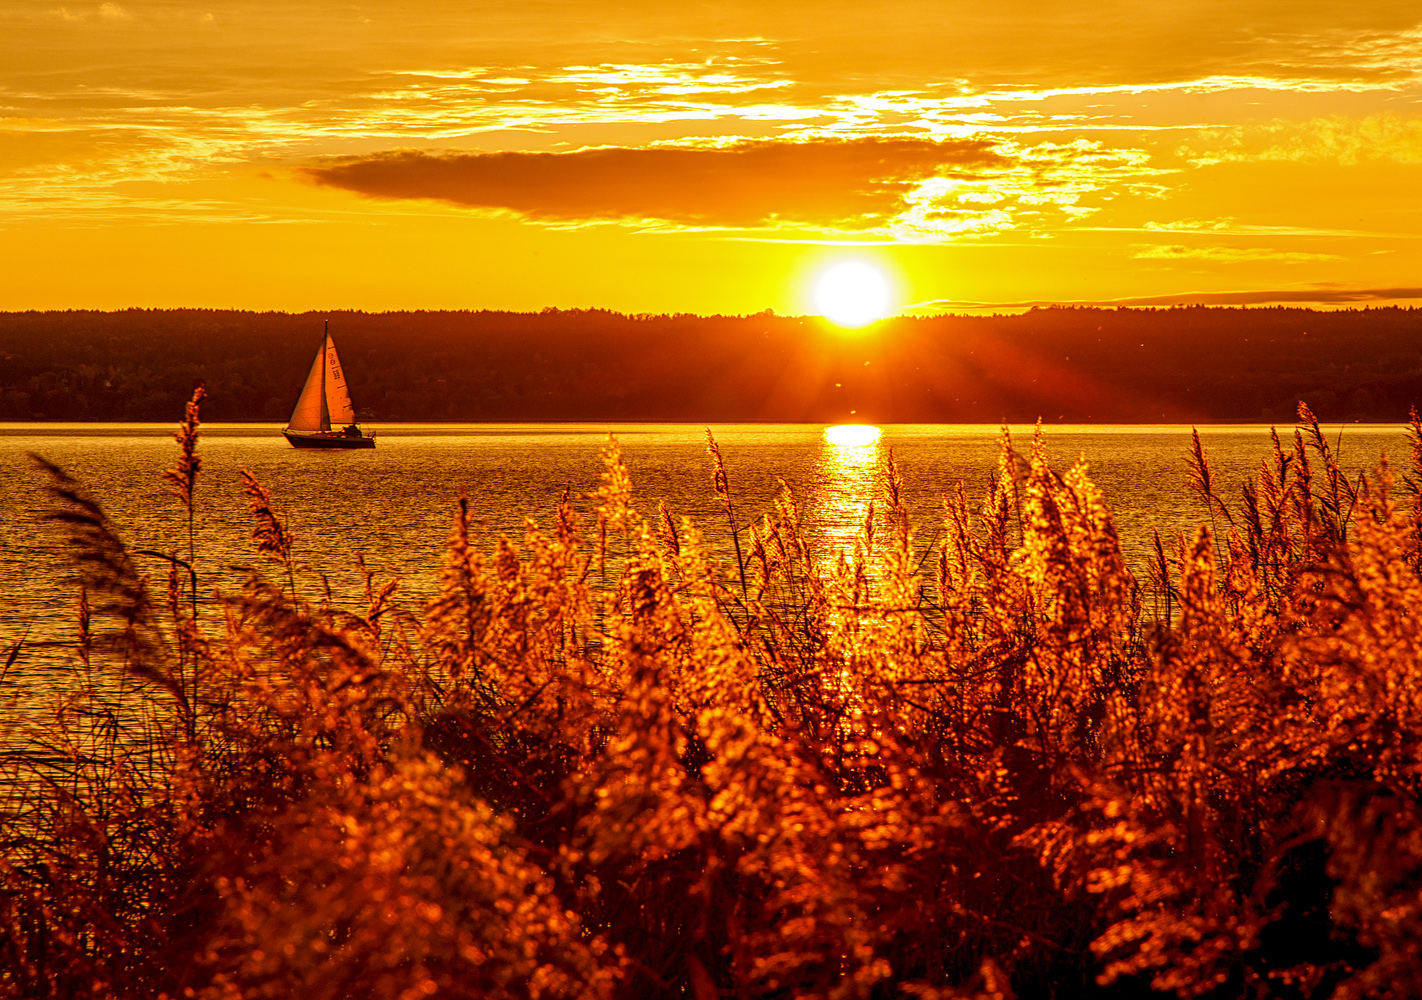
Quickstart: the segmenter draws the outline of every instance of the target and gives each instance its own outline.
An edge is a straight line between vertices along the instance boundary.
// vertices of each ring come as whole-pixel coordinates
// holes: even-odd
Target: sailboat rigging
[[[363,433],[358,426],[340,361],[326,322],[322,345],[313,363],[284,434],[287,440],[296,448],[373,448],[375,444],[374,432]]]

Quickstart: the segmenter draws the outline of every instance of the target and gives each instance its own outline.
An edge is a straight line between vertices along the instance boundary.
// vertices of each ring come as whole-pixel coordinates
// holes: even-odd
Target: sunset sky
[[[1422,298],[1422,8],[1417,3],[1298,0],[820,2],[371,2],[7,0],[0,20],[0,309],[210,306],[261,310],[600,307],[630,312],[809,312],[815,277],[835,262],[867,261],[888,274],[897,306],[916,312],[1019,307],[1036,302],[1377,304]]]

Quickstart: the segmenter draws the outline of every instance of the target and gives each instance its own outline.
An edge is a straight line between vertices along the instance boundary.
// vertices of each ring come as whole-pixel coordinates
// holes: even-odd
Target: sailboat
[[[314,361],[288,424],[282,434],[296,448],[373,448],[375,444],[374,433],[365,434],[358,428],[342,368],[326,322],[322,346]]]

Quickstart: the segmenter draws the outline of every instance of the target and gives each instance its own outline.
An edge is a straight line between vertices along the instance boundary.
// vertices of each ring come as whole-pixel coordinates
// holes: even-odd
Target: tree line
[[[147,421],[168,419],[200,382],[208,387],[208,418],[221,421],[283,421],[288,417],[329,318],[357,408],[370,421],[650,420],[836,422],[1019,422],[1290,421],[1300,398],[1336,420],[1397,421],[1422,397],[1422,310],[1387,308],[1325,312],[1291,308],[1180,307],[1165,309],[1051,307],[1016,315],[897,317],[860,331],[841,331],[816,318],[762,313],[749,316],[629,315],[602,310],[264,313],[216,310],[0,312],[0,421]]]

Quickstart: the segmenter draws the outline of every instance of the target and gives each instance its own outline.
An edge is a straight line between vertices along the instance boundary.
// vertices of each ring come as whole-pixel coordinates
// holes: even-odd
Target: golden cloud
[[[1193,259],[1227,263],[1232,263],[1267,260],[1293,262],[1336,260],[1341,258],[1336,254],[1283,251],[1270,248],[1247,248],[1216,246],[1212,247],[1189,247],[1178,245],[1157,245],[1140,249],[1133,256],[1139,259],[1155,259],[1178,260]]]
[[[1013,163],[986,140],[935,141],[911,138],[871,138],[846,140],[748,141],[725,145],[596,148],[564,153],[531,152],[445,153],[399,150],[305,167],[300,173],[315,183],[385,199],[433,199],[465,207],[509,210],[539,220],[661,220],[689,226],[748,227],[783,222],[856,227],[879,225],[905,210],[908,196],[927,178],[972,177],[1007,168]]]
[[[1422,118],[1385,113],[1360,117],[1334,116],[1298,121],[1275,121],[1265,125],[1202,130],[1196,140],[1181,147],[1180,154],[1196,165],[1210,165],[1226,162],[1272,161],[1291,162],[1331,162],[1347,165],[1378,161],[1389,161],[1411,165],[1422,162]]]

